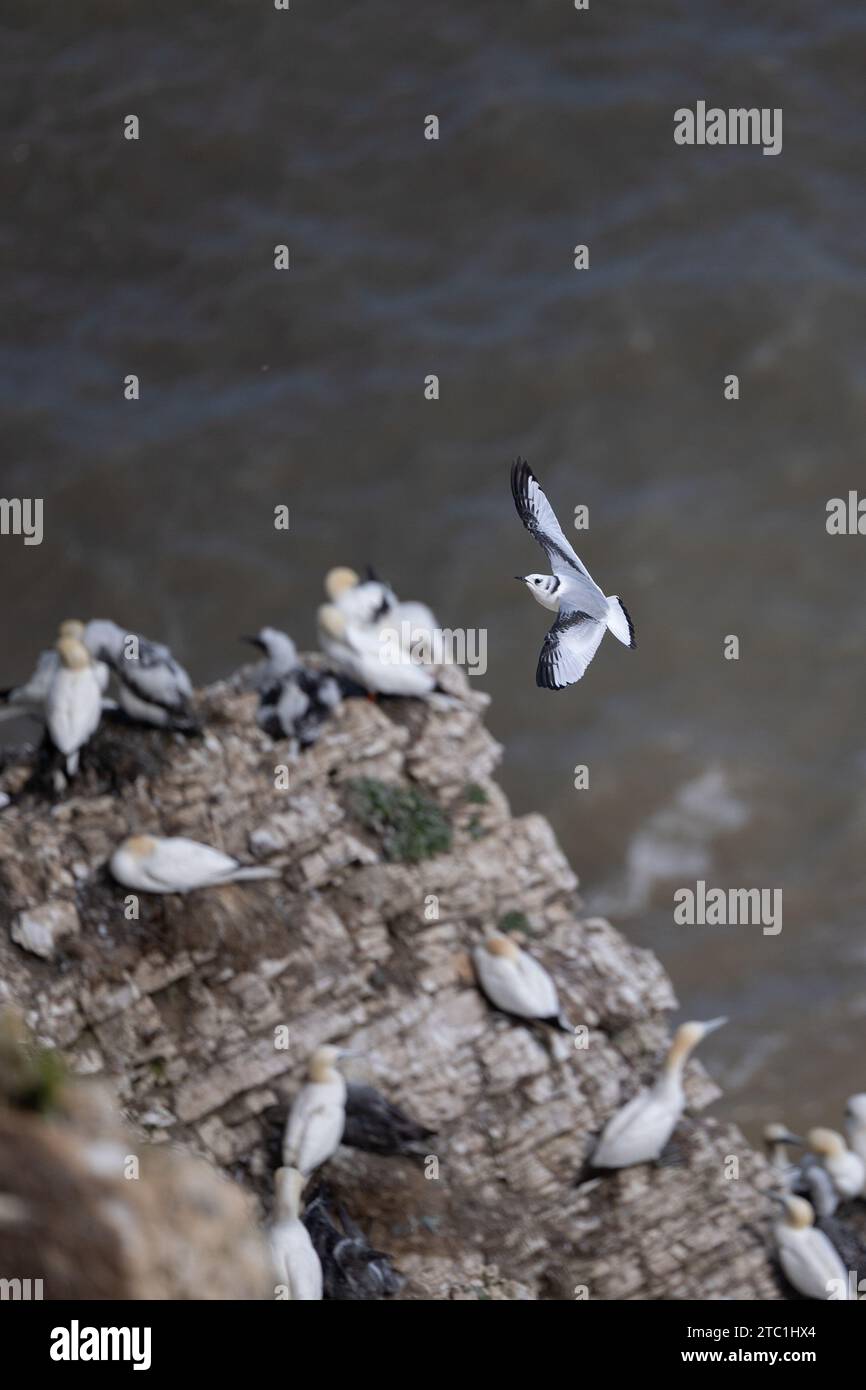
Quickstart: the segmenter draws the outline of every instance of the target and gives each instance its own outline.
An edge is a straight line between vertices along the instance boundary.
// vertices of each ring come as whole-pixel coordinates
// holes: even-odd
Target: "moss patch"
[[[386,784],[371,778],[359,778],[347,783],[347,808],[350,814],[380,840],[384,858],[391,862],[417,862],[450,850],[452,838],[450,822],[438,804],[416,788]]]
[[[499,931],[504,934],[517,933],[531,934],[527,915],[520,911],[509,911],[500,920],[498,924]]]

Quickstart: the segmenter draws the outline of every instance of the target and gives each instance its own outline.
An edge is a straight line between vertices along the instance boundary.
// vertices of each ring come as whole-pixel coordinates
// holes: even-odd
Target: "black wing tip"
[[[618,599],[619,605],[626,619],[628,627],[630,639],[629,645],[630,649],[636,649],[637,645],[634,626],[633,622],[629,613],[621,599]]]

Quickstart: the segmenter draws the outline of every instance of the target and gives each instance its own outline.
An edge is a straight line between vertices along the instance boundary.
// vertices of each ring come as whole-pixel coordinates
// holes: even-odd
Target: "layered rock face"
[[[654,1073],[668,1036],[665,1015],[677,1002],[659,962],[600,920],[581,916],[575,878],[548,825],[538,814],[514,818],[492,775],[501,752],[482,724],[486,698],[450,670],[449,693],[430,702],[346,700],[312,749],[300,753],[263,735],[254,724],[255,697],[224,684],[202,692],[203,739],[103,724],[70,791],[56,801],[29,767],[7,767],[0,785],[16,799],[0,813],[0,986],[42,1042],[61,1048],[75,1072],[109,1079],[142,1153],[168,1144],[201,1156],[249,1191],[266,1220],[282,1123],[314,1047],[331,1041],[364,1054],[344,1066],[349,1078],[369,1082],[437,1132],[424,1162],[340,1149],[325,1174],[339,1199],[377,1248],[388,1251],[404,1277],[403,1298],[778,1298],[782,1293],[769,1251],[768,1169],[735,1128],[695,1116],[717,1093],[697,1062],[686,1077],[691,1110],[669,1163],[640,1167],[577,1187],[576,1178],[606,1118]],[[145,832],[186,835],[281,869],[281,878],[176,896],[133,896],[110,879],[105,864],[124,835]],[[469,953],[487,929],[513,933],[552,973],[579,1039],[516,1023],[493,1010],[474,985]],[[255,1297],[255,1279],[247,1275],[235,1292],[221,1285],[215,1297]],[[45,1122],[29,1117],[24,1128],[36,1145]],[[15,1164],[5,1163],[2,1187],[15,1193]],[[166,1282],[163,1297],[191,1296]]]

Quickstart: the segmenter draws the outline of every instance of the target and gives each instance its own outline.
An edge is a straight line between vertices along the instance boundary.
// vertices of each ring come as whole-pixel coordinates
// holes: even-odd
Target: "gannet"
[[[334,670],[371,692],[388,695],[422,697],[431,693],[438,683],[435,670],[407,659],[403,661],[389,659],[389,651],[378,628],[352,623],[339,608],[331,604],[320,606],[318,613],[318,629],[321,648]]]
[[[822,1300],[828,1299],[831,1293],[841,1300],[849,1299],[847,1271],[835,1248],[825,1234],[815,1228],[813,1208],[803,1197],[788,1195],[778,1199],[784,1204],[785,1214],[775,1226],[775,1234],[781,1267],[790,1284],[805,1297]]]
[[[345,1146],[384,1155],[423,1157],[429,1152],[429,1141],[437,1132],[419,1124],[370,1085],[349,1083],[346,1091],[345,1126],[341,1141]]]
[[[84,641],[92,655],[110,665],[118,680],[120,706],[132,719],[160,727],[195,727],[191,706],[193,688],[189,675],[173,656],[168,647],[136,634],[130,634],[111,620],[92,620],[86,627]]]
[[[232,857],[212,847],[184,837],[160,837],[139,833],[128,838],[115,850],[110,862],[111,873],[120,883],[135,890],[157,893],[182,893],[206,887],[223,885],[239,881],[278,878],[280,873],[275,869],[263,866],[245,866]]]
[[[372,1248],[364,1235],[341,1206],[332,1212],[333,1195],[324,1184],[319,1184],[306,1205],[303,1218],[322,1265],[325,1297],[331,1300],[372,1301],[395,1295],[402,1288],[403,1279],[392,1266],[388,1255]]]
[[[707,1022],[688,1022],[678,1027],[659,1076],[652,1087],[640,1091],[608,1121],[592,1155],[591,1164],[594,1168],[621,1168],[653,1160],[659,1157],[672,1134],[684,1110],[685,1100],[682,1078],[685,1063],[693,1050],[703,1038],[726,1022],[724,1017]]]
[[[42,717],[44,713],[44,707],[50,685],[60,666],[60,660],[56,647],[41,652],[33,672],[26,682],[19,686],[0,693],[0,698],[6,705],[0,718],[18,717],[25,714]],[[62,621],[58,629],[58,639],[66,637],[81,641],[85,631],[85,624],[78,620],[71,619]],[[94,662],[94,672],[102,694],[107,688],[110,677],[109,669],[102,661]]]
[[[518,513],[524,525],[546,552],[553,575],[532,574],[516,577],[528,587],[531,594],[544,607],[557,612],[557,619],[546,635],[536,673],[537,686],[553,689],[561,689],[579,680],[589,665],[607,628],[627,647],[634,648],[636,644],[631,619],[618,596],[607,597],[595,583],[566,538],[551,506],[527,463],[519,457],[512,466],[511,479],[512,492]]]
[[[299,1169],[306,1177],[329,1159],[339,1146],[345,1125],[346,1081],[335,1065],[339,1059],[350,1054],[336,1047],[327,1045],[318,1048],[313,1054],[309,1065],[308,1080],[297,1093],[288,1116],[283,1141],[283,1165]]]
[[[257,636],[244,639],[258,646],[267,656],[253,677],[261,699],[256,717],[259,727],[274,739],[297,738],[301,747],[308,747],[316,741],[321,726],[340,702],[342,693],[338,682],[331,673],[307,670],[300,663],[295,645],[288,635],[272,628],[263,628]]]
[[[324,585],[327,598],[345,617],[349,623],[364,626],[375,626],[397,607],[397,598],[390,586],[381,581],[370,571],[367,579],[363,581],[355,571],[347,567],[337,567],[330,570],[326,576]]]
[[[56,645],[59,666],[51,680],[45,699],[45,719],[51,742],[66,758],[67,776],[74,776],[78,769],[80,750],[93,734],[100,723],[102,707],[101,692],[89,653],[81,641],[73,637],[60,637]]]
[[[547,971],[508,937],[496,935],[487,938],[484,943],[473,950],[473,960],[480,988],[493,1005],[504,1012],[521,1018],[543,1022],[570,1033],[571,1027],[561,1014],[556,986]]]
[[[862,1192],[866,1181],[866,1165],[860,1155],[848,1148],[842,1135],[830,1129],[819,1127],[810,1130],[806,1137],[809,1150],[814,1155],[830,1179],[839,1198],[848,1199],[859,1196]]]
[[[799,1137],[791,1133],[782,1123],[770,1123],[765,1126],[763,1133],[763,1141],[765,1153],[769,1162],[787,1190],[793,1190],[797,1185],[801,1176],[801,1166],[789,1158],[788,1151],[789,1146],[802,1146],[803,1142]]]
[[[860,1093],[851,1096],[848,1100],[846,1108],[845,1125],[845,1131],[850,1147],[866,1163],[866,1093]]]
[[[275,1196],[274,1219],[269,1232],[269,1241],[274,1265],[278,1281],[287,1287],[290,1299],[300,1301],[320,1301],[323,1295],[323,1276],[321,1264],[306,1227],[300,1219],[300,1202],[305,1178],[297,1169],[282,1167],[275,1174]]]

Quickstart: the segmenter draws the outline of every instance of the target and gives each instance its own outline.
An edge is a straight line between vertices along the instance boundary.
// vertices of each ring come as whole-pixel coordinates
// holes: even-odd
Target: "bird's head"
[[[846,1106],[846,1118],[848,1122],[858,1126],[862,1125],[866,1125],[866,1093],[860,1093],[851,1096],[848,1100]]]
[[[549,594],[555,586],[557,582],[555,576],[532,573],[524,576],[514,576],[518,581],[524,583],[533,593]]]
[[[493,957],[515,960],[519,958],[519,948],[515,942],[504,936],[493,936],[486,939],[484,943],[485,950]]]
[[[327,573],[324,583],[325,591],[329,599],[334,603],[346,591],[357,586],[360,581],[357,572],[347,567],[337,567],[332,569]]]
[[[85,624],[79,620],[69,619],[60,623],[58,630],[58,638],[72,638],[82,642],[85,632]]]
[[[83,670],[90,666],[91,660],[88,650],[78,638],[70,636],[61,636],[56,643],[56,649],[62,665],[65,669],[75,671]]]
[[[345,615],[333,604],[326,604],[319,607],[317,618],[319,629],[324,635],[338,641],[343,640],[346,635],[347,625]]]
[[[667,1059],[667,1068],[674,1068],[682,1065],[697,1045],[710,1033],[727,1023],[726,1017],[720,1017],[706,1022],[692,1021],[682,1024],[676,1031]]]
[[[811,1204],[804,1198],[788,1194],[781,1195],[772,1194],[774,1200],[778,1202],[783,1206],[785,1214],[785,1224],[794,1230],[802,1230],[814,1224],[815,1215]]]
[[[138,859],[142,859],[150,855],[156,847],[156,841],[152,836],[139,834],[128,837],[119,848]]]
[[[833,1130],[821,1127],[817,1127],[810,1130],[807,1135],[807,1144],[810,1151],[822,1158],[834,1159],[842,1157],[846,1151],[846,1145],[842,1136]]]

